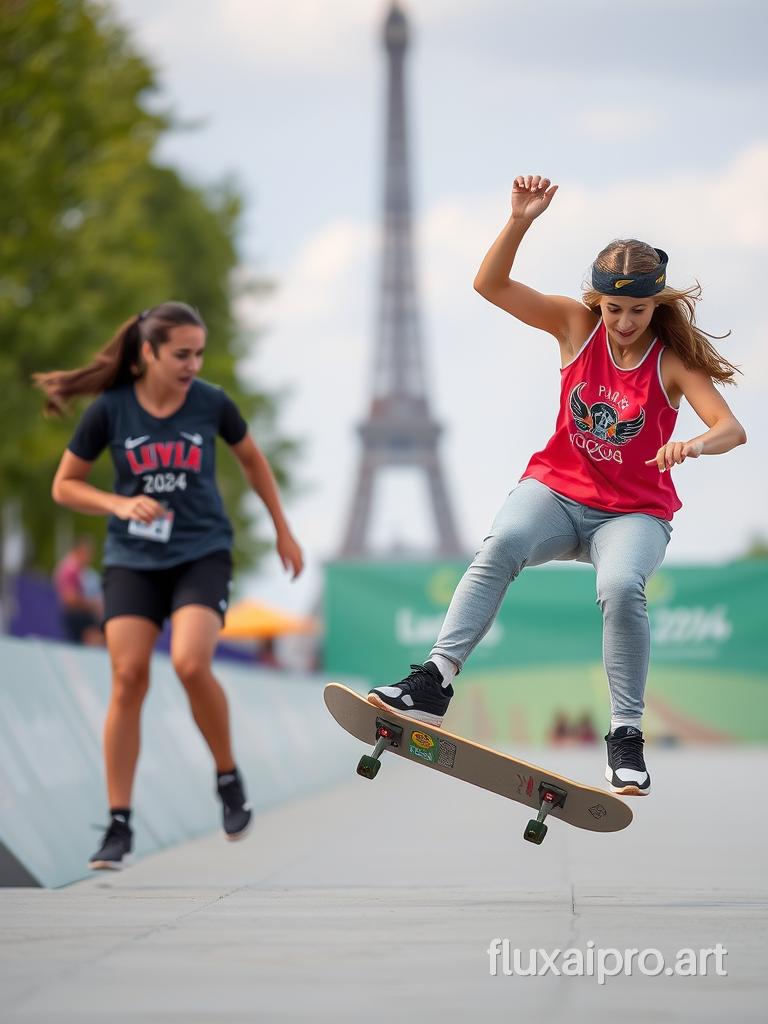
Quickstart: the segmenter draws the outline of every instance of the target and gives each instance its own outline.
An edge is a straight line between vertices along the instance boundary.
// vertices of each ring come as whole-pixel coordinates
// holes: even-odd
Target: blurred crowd
[[[549,734],[549,741],[554,744],[561,745],[579,745],[596,743],[599,737],[590,713],[585,711],[576,716],[572,716],[562,710],[555,713]]]

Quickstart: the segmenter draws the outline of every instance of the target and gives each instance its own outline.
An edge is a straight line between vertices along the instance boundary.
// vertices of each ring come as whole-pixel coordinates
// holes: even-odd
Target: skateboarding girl
[[[597,600],[603,615],[603,654],[611,705],[606,777],[615,793],[645,796],[651,788],[643,753],[642,716],[651,636],[645,602],[645,583],[662,562],[671,532],[671,519],[680,506],[670,471],[688,458],[725,453],[746,441],[746,433],[714,384],[732,383],[737,369],[720,355],[695,323],[694,305],[700,294],[698,287],[680,291],[667,286],[667,254],[637,240],[614,240],[594,259],[590,285],[579,302],[568,297],[545,295],[509,278],[518,248],[535,219],[548,208],[559,186],[540,176],[518,176],[513,185],[510,219],[484,258],[473,285],[481,295],[526,324],[554,336],[561,355],[561,396],[554,434],[543,450],[533,455],[520,480],[499,511],[483,544],[457,587],[438,638],[427,661],[398,683],[371,689],[368,700],[439,727],[453,694],[452,681],[492,624],[509,585],[524,567],[556,559],[589,561],[596,569]],[[672,440],[679,404],[684,396],[708,429],[689,440]]]
[[[212,660],[229,599],[233,535],[215,479],[215,442],[218,435],[231,447],[250,485],[266,505],[274,523],[280,560],[296,576],[303,570],[302,554],[284,516],[275,479],[235,403],[221,389],[200,379],[207,332],[199,313],[185,304],[167,301],[126,321],[107,345],[84,368],[35,375],[35,382],[46,394],[46,413],[62,415],[69,399],[82,395],[98,396],[85,411],[63,455],[52,486],[54,501],[80,513],[110,516],[104,553],[104,629],[111,662],[112,688],[103,737],[110,818],[101,846],[89,861],[92,868],[121,868],[132,848],[131,795],[140,742],[140,714],[149,683],[150,656],[166,618],[172,625],[171,662],[187,693],[193,717],[211,751],[215,764],[224,831],[228,839],[240,839],[250,825],[251,811],[232,751],[227,698],[212,671]],[[115,493],[101,491],[87,481],[94,461],[108,447],[115,470]]]

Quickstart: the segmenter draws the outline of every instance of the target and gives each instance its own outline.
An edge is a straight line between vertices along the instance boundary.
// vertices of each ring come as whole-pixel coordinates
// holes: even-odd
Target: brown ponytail
[[[86,366],[73,370],[36,373],[32,378],[34,383],[46,396],[44,415],[61,416],[67,412],[70,399],[85,395],[97,395],[108,389],[131,382],[142,375],[141,346],[143,341],[149,341],[156,355],[160,346],[168,340],[168,332],[171,327],[189,324],[206,328],[198,311],[183,303],[167,301],[124,322],[113,337]]]

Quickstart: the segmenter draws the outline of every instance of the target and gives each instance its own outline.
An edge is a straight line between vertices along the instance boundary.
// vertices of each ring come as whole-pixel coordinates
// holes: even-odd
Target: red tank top
[[[636,367],[625,369],[615,365],[602,319],[573,360],[561,369],[561,397],[555,432],[544,449],[533,455],[521,479],[534,478],[568,498],[597,509],[623,513],[644,513],[669,520],[681,506],[669,472],[660,473],[656,465],[645,466],[645,460],[654,458],[659,448],[670,439],[677,417],[677,410],[671,405],[661,380],[661,356],[666,346],[656,337]]]

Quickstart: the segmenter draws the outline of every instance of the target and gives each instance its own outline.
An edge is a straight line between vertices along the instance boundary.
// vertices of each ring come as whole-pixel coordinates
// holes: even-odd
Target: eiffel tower
[[[411,201],[408,168],[404,74],[405,55],[408,43],[408,24],[400,5],[393,2],[385,22],[383,38],[388,60],[388,84],[383,246],[373,381],[373,396],[367,419],[357,427],[362,444],[352,506],[340,558],[365,558],[373,555],[366,539],[370,525],[375,478],[390,467],[413,467],[425,475],[434,516],[437,542],[434,553],[446,557],[462,556],[462,551],[437,449],[442,428],[431,415],[427,396],[414,269],[411,224]]]

